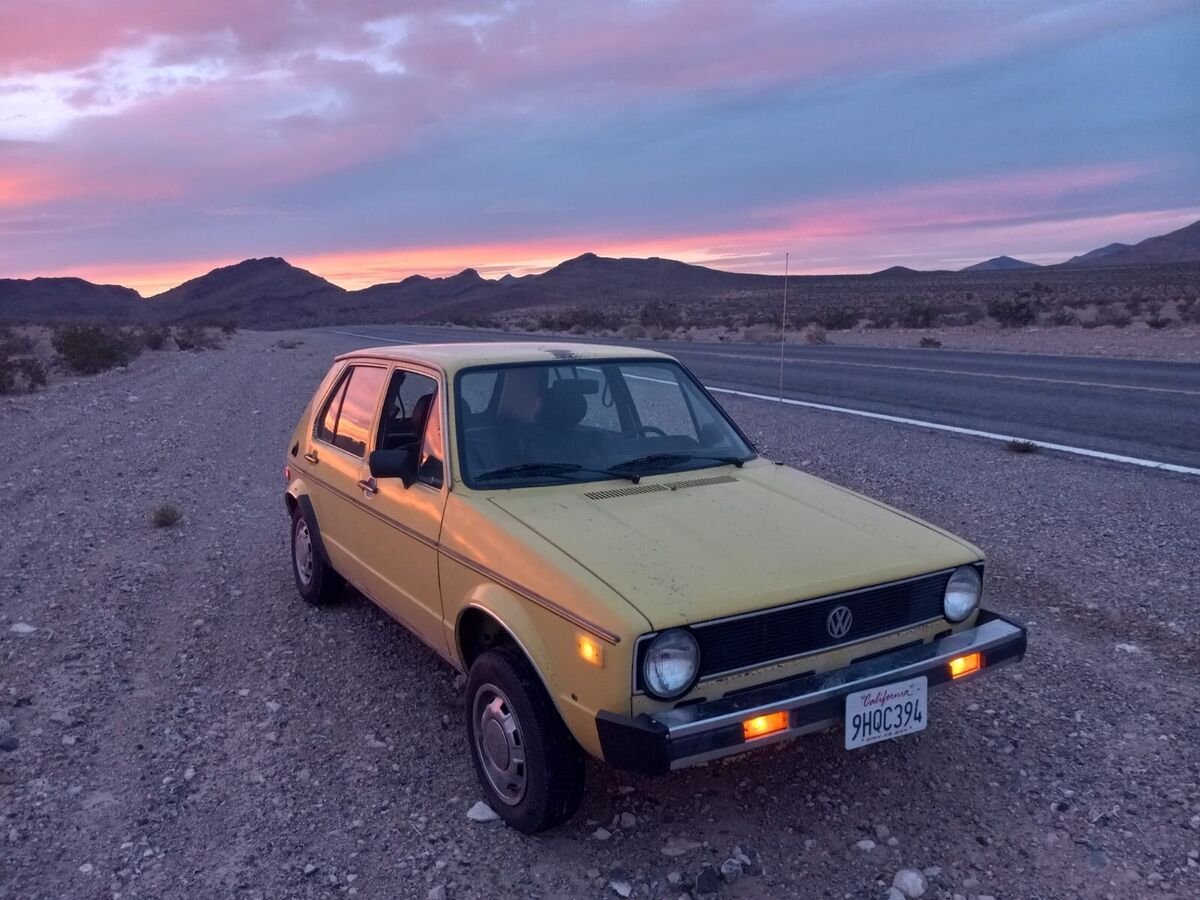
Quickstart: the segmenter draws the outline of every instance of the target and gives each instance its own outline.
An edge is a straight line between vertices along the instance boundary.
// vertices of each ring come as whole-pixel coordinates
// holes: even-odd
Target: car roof
[[[337,360],[356,359],[377,359],[421,364],[439,369],[449,375],[461,369],[478,366],[499,365],[527,362],[546,362],[621,358],[672,359],[669,355],[648,349],[612,345],[543,341],[498,341],[494,342],[477,342],[391,345],[360,349],[338,356]]]

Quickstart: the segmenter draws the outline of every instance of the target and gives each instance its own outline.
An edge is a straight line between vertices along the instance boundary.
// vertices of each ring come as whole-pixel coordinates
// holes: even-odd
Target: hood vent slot
[[[670,490],[677,490],[687,488],[711,486],[720,484],[735,483],[737,479],[727,475],[701,477],[673,482],[665,485]]]
[[[661,484],[651,484],[649,485],[635,485],[628,487],[586,492],[585,496],[592,499],[600,500],[639,494],[666,492],[669,488]]]
[[[640,494],[667,492],[688,488],[702,487],[736,482],[737,479],[727,475],[721,475],[688,479],[666,483],[657,483],[586,492],[585,496],[591,499],[598,500],[609,499]]]

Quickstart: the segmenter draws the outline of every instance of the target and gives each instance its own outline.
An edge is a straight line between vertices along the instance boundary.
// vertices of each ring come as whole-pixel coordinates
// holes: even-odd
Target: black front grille
[[[815,652],[881,635],[942,616],[944,592],[951,572],[937,574],[762,611],[730,620],[691,626],[701,651],[701,678],[762,665],[777,660]],[[826,624],[830,613],[838,606],[846,606],[853,615],[849,632],[837,638],[832,637]],[[637,672],[640,680],[643,655],[650,642],[642,641],[639,647]]]

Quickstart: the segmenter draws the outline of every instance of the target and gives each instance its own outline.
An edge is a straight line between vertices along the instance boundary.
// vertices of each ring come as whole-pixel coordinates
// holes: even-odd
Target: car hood
[[[643,478],[640,485],[593,484],[509,491],[491,496],[491,502],[567,554],[617,591],[658,629],[693,623],[945,569],[981,559],[979,549],[937,528],[870,499],[792,469],[758,459],[739,469],[727,467]]]

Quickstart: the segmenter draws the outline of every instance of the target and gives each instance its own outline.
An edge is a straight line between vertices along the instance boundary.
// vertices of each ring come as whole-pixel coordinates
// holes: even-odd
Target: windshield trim
[[[455,446],[454,463],[458,482],[475,491],[489,491],[558,486],[625,480],[622,476],[583,477],[566,481],[558,479],[552,481],[526,480],[518,484],[486,483],[480,484],[468,477],[461,462],[466,456],[463,422],[459,407],[460,381],[463,375],[479,371],[492,371],[539,366],[551,367],[612,364],[655,364],[675,366],[711,404],[713,408],[745,444],[749,451],[743,462],[751,462],[760,456],[756,446],[706,387],[685,364],[670,356],[615,355],[600,357],[576,357],[494,363],[482,363],[463,367],[454,372],[451,390],[446,400],[454,404],[454,432]],[[673,468],[667,471],[648,473],[641,477],[651,477],[732,465],[706,459],[702,465]]]

